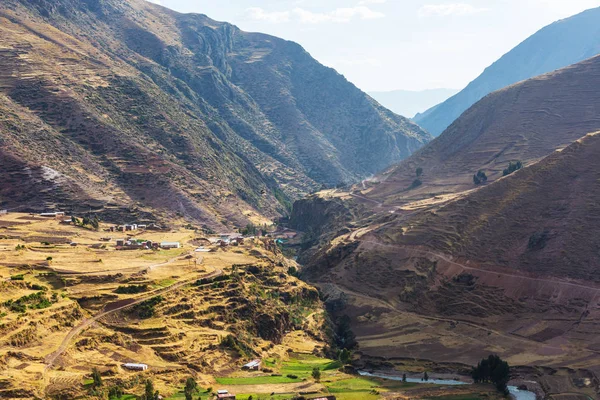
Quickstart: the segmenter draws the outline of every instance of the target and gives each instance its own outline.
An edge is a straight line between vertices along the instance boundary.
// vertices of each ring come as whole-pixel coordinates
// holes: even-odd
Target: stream
[[[457,380],[439,379],[429,379],[427,382],[417,378],[407,378],[406,381],[412,383],[447,385],[469,385],[472,383]],[[508,386],[509,391],[513,398],[517,400],[536,400],[536,394],[529,391],[520,390],[514,386]],[[371,373],[364,371],[359,371],[359,375],[398,381],[402,381],[402,377],[377,373]]]

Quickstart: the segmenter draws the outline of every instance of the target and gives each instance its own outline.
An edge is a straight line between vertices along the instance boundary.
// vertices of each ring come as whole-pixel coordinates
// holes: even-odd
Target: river
[[[457,380],[439,379],[429,379],[427,382],[417,378],[407,378],[406,381],[412,383],[447,385],[468,385],[472,383]],[[536,394],[529,391],[520,390],[514,386],[508,386],[509,392],[515,400],[536,400]],[[399,376],[388,375],[377,373],[371,373],[364,371],[359,371],[359,375],[398,381],[402,381],[403,378]]]

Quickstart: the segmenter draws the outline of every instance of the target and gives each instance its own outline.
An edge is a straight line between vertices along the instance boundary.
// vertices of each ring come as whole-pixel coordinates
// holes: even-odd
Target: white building
[[[162,242],[160,245],[161,248],[166,249],[177,249],[181,248],[181,244],[178,242]]]
[[[145,371],[148,369],[148,365],[144,364],[136,363],[126,363],[122,365],[123,368],[131,370],[140,371]]]

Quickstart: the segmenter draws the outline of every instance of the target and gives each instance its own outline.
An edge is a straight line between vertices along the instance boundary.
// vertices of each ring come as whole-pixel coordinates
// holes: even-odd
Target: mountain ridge
[[[0,192],[6,208],[23,207],[40,210],[51,206],[89,208],[119,208],[126,212],[136,209],[168,219],[177,214],[212,227],[261,222],[285,214],[290,201],[319,187],[355,181],[412,153],[429,139],[429,135],[407,119],[388,112],[336,72],[321,65],[297,44],[258,33],[249,33],[199,14],[181,14],[141,0],[27,1],[8,0],[0,5],[3,34],[0,44],[4,55],[0,83],[2,90],[3,154],[17,156],[27,167],[55,169],[63,180],[45,180],[43,175],[30,183],[22,173],[2,177],[9,185]],[[42,186],[46,195],[22,201],[29,182],[30,187]],[[69,182],[69,196],[61,196],[60,182]],[[39,134],[46,138],[31,148],[27,143]]]
[[[593,8],[574,16],[557,21],[543,28],[525,40],[491,65],[464,89],[453,97],[414,118],[415,121],[434,136],[438,136],[455,120],[472,105],[491,92],[538,75],[550,72],[584,60],[600,53],[600,29],[597,24],[600,19],[600,8]]]

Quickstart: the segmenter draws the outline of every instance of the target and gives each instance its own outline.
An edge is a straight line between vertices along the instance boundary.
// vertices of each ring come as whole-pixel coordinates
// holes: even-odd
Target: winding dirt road
[[[44,377],[46,380],[46,372],[50,369],[52,369],[57,359],[65,352],[72,340],[80,334],[84,330],[102,318],[106,316],[139,304],[153,297],[174,291],[199,279],[214,278],[223,275],[223,270],[217,270],[205,275],[189,280],[178,282],[166,288],[161,289],[148,293],[141,297],[137,298],[132,302],[116,308],[107,311],[103,311],[92,317],[86,319],[71,330],[63,340],[58,349],[54,352],[48,355],[45,359],[46,366],[44,370]]]

